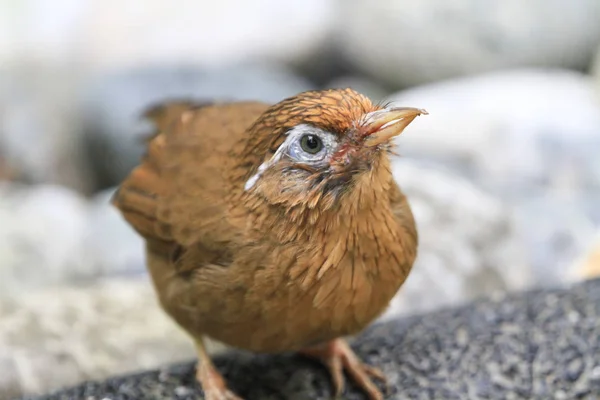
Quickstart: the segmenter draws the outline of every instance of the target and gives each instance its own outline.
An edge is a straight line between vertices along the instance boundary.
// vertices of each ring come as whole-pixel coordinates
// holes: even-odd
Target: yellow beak
[[[427,115],[427,111],[423,109],[404,107],[397,107],[380,110],[369,113],[365,117],[362,127],[366,131],[364,146],[371,147],[381,144],[396,136],[401,134],[406,127],[418,116],[422,114]]]

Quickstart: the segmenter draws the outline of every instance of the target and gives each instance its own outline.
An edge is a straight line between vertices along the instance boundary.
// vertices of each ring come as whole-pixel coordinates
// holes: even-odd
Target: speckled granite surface
[[[542,290],[500,298],[484,299],[466,306],[389,322],[371,328],[355,341],[354,347],[366,361],[383,368],[393,389],[389,397],[397,399],[600,399],[600,278],[564,289]],[[237,352],[218,357],[216,363],[235,391],[249,399],[326,399],[331,395],[327,373],[317,364],[295,355],[257,356]],[[101,382],[91,382],[37,399],[84,399],[88,400],[161,399],[184,399],[203,398],[194,380],[194,368],[192,362],[165,367],[161,370],[114,378]],[[344,398],[357,399],[364,397],[350,385]]]

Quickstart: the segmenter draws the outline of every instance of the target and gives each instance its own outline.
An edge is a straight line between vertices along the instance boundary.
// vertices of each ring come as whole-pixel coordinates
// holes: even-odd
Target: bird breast
[[[362,225],[364,231],[336,230],[337,234],[327,233],[310,235],[302,247],[295,243],[273,246],[259,245],[251,246],[245,255],[247,262],[235,266],[231,273],[236,276],[219,296],[207,294],[206,299],[223,299],[217,304],[212,304],[211,310],[221,310],[218,314],[211,313],[198,319],[208,322],[203,329],[210,336],[233,346],[259,352],[276,352],[294,350],[309,345],[356,333],[361,330],[383,312],[408,275],[412,261],[406,257],[405,244],[396,233],[377,234],[368,230],[373,228],[374,221]]]

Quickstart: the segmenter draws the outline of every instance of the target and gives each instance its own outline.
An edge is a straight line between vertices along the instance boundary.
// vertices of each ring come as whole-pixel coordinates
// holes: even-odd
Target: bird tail
[[[163,103],[155,105],[147,109],[142,115],[153,123],[155,129],[153,133],[145,138],[146,144],[146,151],[142,158],[142,162],[128,175],[114,194],[110,203],[119,210],[127,222],[144,238],[165,241],[173,241],[169,226],[157,219],[158,199],[164,194],[165,184],[160,172],[166,141],[166,137],[172,124],[186,111],[206,105],[183,100],[182,101]]]

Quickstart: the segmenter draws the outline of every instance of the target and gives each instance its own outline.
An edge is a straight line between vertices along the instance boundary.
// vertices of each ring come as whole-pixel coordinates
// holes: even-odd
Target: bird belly
[[[251,290],[245,296],[229,293],[227,305],[221,304],[215,306],[215,310],[228,310],[198,317],[210,322],[201,329],[209,336],[231,346],[257,352],[274,352],[293,351],[311,345],[358,333],[383,312],[401,284],[389,285],[387,290],[381,288],[386,285],[378,281],[366,282],[354,291],[349,291],[339,286],[324,299],[319,301],[323,286],[317,284],[314,288],[306,289],[296,284],[271,288],[271,296],[254,297]],[[270,291],[259,290],[265,294]],[[380,288],[374,291],[376,284]]]
[[[148,264],[161,305],[170,316],[195,339],[205,335],[231,346],[255,352],[278,352],[298,350],[303,347],[358,333],[382,313],[404,281],[405,276],[355,276],[357,284],[348,286],[344,283],[349,269],[334,268],[309,285],[301,279],[290,279],[282,270],[242,269],[236,270],[231,267],[205,267],[191,277],[183,277],[172,273],[172,266],[161,265],[155,261]]]
[[[349,304],[344,313],[336,313],[332,308],[320,310],[296,307],[290,307],[282,309],[276,304],[266,301],[263,305],[261,316],[253,320],[242,318],[236,321],[215,320],[203,329],[208,336],[234,347],[257,352],[278,352],[298,350],[303,347],[331,340],[340,337],[356,333],[362,329],[380,313],[373,312],[369,319],[360,322],[356,320]]]

